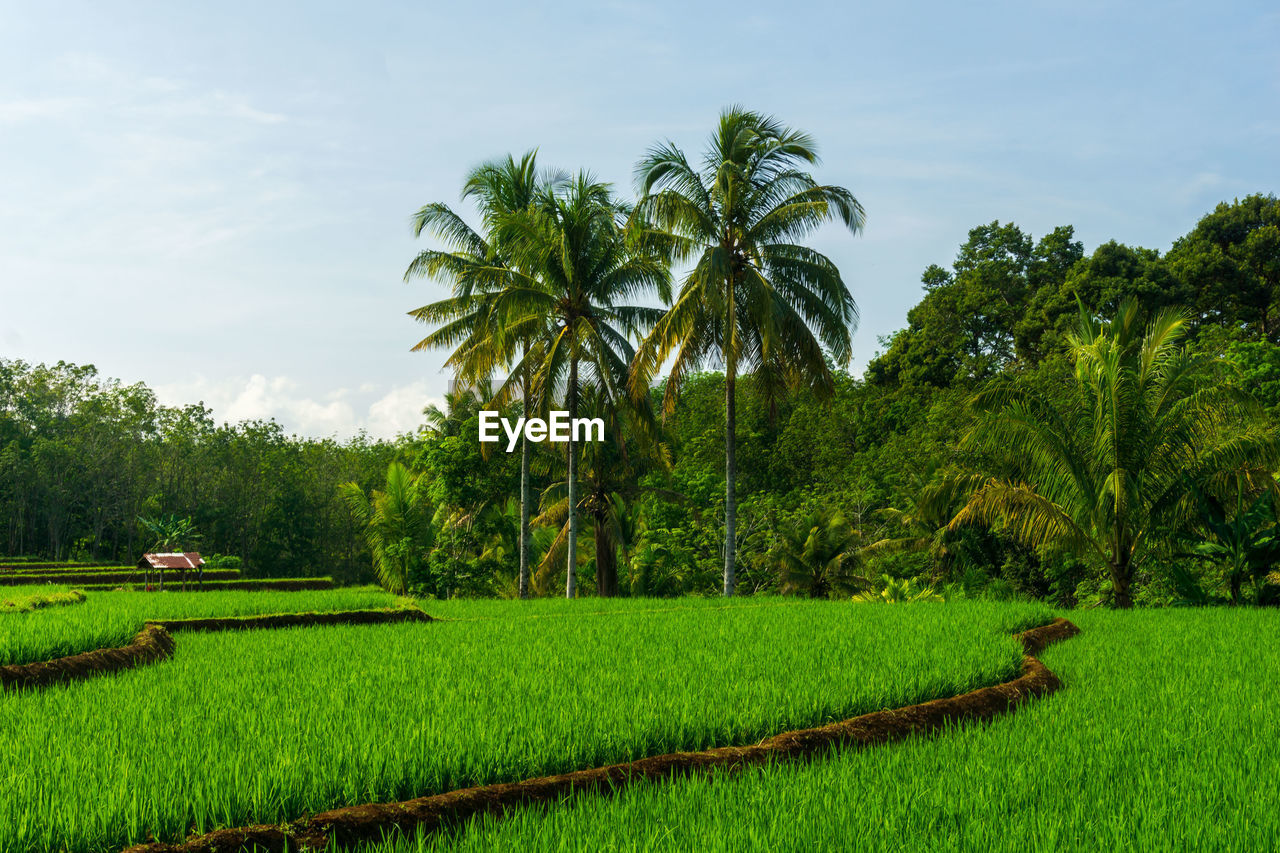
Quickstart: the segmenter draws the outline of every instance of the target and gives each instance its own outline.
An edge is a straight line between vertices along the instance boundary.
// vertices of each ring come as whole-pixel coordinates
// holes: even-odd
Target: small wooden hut
[[[202,585],[204,560],[198,552],[175,552],[171,553],[145,553],[136,566],[143,571],[146,585],[150,589],[152,572],[157,572],[159,580],[159,589],[163,592],[165,572],[178,573],[184,589],[190,573],[194,573],[196,582]]]

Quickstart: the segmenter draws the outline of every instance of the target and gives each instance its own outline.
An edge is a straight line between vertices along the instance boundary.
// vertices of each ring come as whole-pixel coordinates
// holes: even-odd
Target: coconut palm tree
[[[646,240],[636,240],[628,223],[627,210],[615,200],[610,187],[582,171],[562,188],[547,187],[530,210],[506,217],[501,239],[515,249],[515,263],[509,273],[509,285],[495,302],[493,315],[505,329],[539,329],[538,345],[530,347],[516,364],[515,373],[532,375],[534,397],[544,413],[553,399],[563,399],[570,418],[577,418],[582,387],[589,385],[613,402],[625,396],[628,366],[635,354],[629,338],[641,336],[662,314],[661,310],[621,303],[655,289],[662,299],[670,298],[668,260]],[[567,442],[567,484],[566,597],[576,595],[578,520],[578,454],[575,440]]]
[[[444,250],[425,250],[416,257],[405,273],[406,281],[419,277],[439,277],[452,284],[453,296],[409,312],[416,320],[439,326],[412,349],[454,348],[447,362],[460,382],[487,388],[492,371],[509,365],[535,345],[540,330],[534,324],[506,327],[494,318],[494,307],[512,281],[505,273],[511,265],[512,247],[503,244],[498,228],[508,217],[531,206],[546,188],[560,186],[566,178],[560,173],[538,171],[535,151],[529,151],[518,161],[512,157],[483,164],[468,174],[462,193],[463,200],[473,201],[481,213],[484,234],[477,232],[446,204],[435,203],[424,206],[413,218],[415,238],[428,231],[448,247]],[[521,467],[519,573],[520,598],[528,598],[529,588],[531,492],[528,443],[521,437]],[[526,416],[531,410],[532,379],[527,370],[516,377]]]
[[[419,475],[413,475],[401,463],[392,463],[387,469],[385,489],[367,495],[357,483],[349,482],[339,486],[340,493],[355,518],[364,528],[366,538],[373,555],[374,567],[380,584],[394,594],[405,594],[413,572],[425,559],[434,537],[431,508]]]
[[[857,317],[856,304],[837,268],[827,257],[801,243],[812,231],[835,218],[854,233],[864,225],[863,207],[846,188],[818,184],[804,168],[818,161],[815,144],[807,134],[785,127],[772,118],[733,106],[723,112],[700,165],[695,168],[680,149],[670,142],[653,147],[637,166],[638,185],[643,195],[636,213],[669,233],[674,259],[694,263],[675,301],[639,349],[631,390],[636,397],[646,394],[655,373],[674,352],[664,404],[669,413],[684,379],[708,359],[719,359],[725,371],[726,449],[725,541],[723,591],[730,596],[735,590],[736,460],[736,385],[738,376],[760,367],[794,385],[805,385],[820,395],[833,393],[834,381],[826,356],[844,365],[850,359],[852,329]]]
[[[823,509],[807,513],[790,526],[783,529],[776,544],[770,550],[770,557],[778,569],[782,593],[804,591],[812,598],[823,598],[834,592],[848,592],[865,585],[857,574],[861,536],[838,511]]]
[[[634,499],[645,494],[656,494],[675,501],[683,501],[684,497],[670,490],[642,483],[645,474],[669,467],[669,452],[658,436],[656,419],[647,400],[635,403],[626,398],[613,400],[597,386],[585,386],[580,397],[580,411],[587,416],[600,418],[604,423],[605,440],[590,443],[581,450],[577,510],[590,519],[595,556],[597,596],[610,597],[618,595],[618,553],[628,548],[635,536],[636,518],[629,508]],[[539,572],[545,571],[551,562],[565,558],[568,535],[568,484],[567,480],[553,483],[543,492],[543,513],[534,521],[554,526],[560,533],[547,552]]]
[[[1136,301],[1126,301],[1109,324],[1098,324],[1081,306],[1078,331],[1069,339],[1075,363],[1075,388],[1067,401],[1053,401],[1026,385],[1003,381],[973,398],[980,416],[961,446],[987,460],[993,470],[973,477],[968,501],[951,522],[952,529],[972,523],[1000,526],[1032,548],[1054,543],[1107,567],[1116,607],[1131,608],[1134,571],[1162,525],[1192,512],[1191,482],[1214,488],[1243,470],[1274,470],[1280,458],[1280,446],[1271,428],[1251,425],[1243,415],[1257,404],[1224,380],[1222,362],[1193,354],[1179,344],[1189,321],[1180,311],[1162,311],[1143,324],[1143,310]]]

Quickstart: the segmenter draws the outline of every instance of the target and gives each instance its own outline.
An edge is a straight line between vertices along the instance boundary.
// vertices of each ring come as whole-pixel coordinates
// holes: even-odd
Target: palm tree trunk
[[[1118,609],[1130,609],[1134,606],[1131,594],[1131,566],[1127,561],[1123,563],[1111,563],[1109,567],[1113,586],[1114,598],[1114,606]]]
[[[734,596],[736,583],[735,565],[736,527],[736,445],[735,366],[732,359],[728,359],[726,367],[726,484],[723,595],[729,597]]]
[[[520,523],[519,538],[519,599],[527,599],[529,595],[530,568],[529,564],[530,546],[530,466],[528,441],[522,434],[521,443]],[[523,400],[522,411],[527,419],[529,412],[529,391],[527,379],[523,382],[522,395]]]
[[[597,595],[601,597],[612,597],[616,596],[617,584],[616,546],[611,541],[609,536],[604,535],[605,518],[596,518],[595,549],[597,588]]]
[[[577,585],[576,576],[578,520],[577,505],[577,474],[576,451],[571,425],[568,445],[568,469],[567,473],[568,491],[568,526],[566,592],[566,598],[575,598]],[[569,415],[571,424],[577,413],[577,382],[578,370],[577,359],[574,355],[570,360],[570,372],[568,392]]]

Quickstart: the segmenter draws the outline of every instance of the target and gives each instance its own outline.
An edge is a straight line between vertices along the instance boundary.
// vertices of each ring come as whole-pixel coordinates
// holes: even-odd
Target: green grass
[[[151,592],[88,592],[86,606],[50,609],[28,614],[19,619],[0,620],[0,665],[45,660],[99,648],[118,646],[128,642],[147,620],[240,616],[274,613],[367,609],[393,606],[398,600],[380,589],[367,587],[306,592],[230,591],[211,593]],[[3,588],[4,597],[47,594],[51,588],[46,586],[16,587]]]
[[[0,695],[0,767],[23,768],[0,778],[0,849],[97,851],[141,840],[150,832],[165,840],[226,825],[279,821],[346,804],[406,798],[453,788],[586,767],[675,750],[754,741],[768,734],[958,692],[1015,675],[1021,655],[1009,632],[1048,619],[1042,607],[966,604],[884,607],[775,601],[723,605],[719,602],[424,603],[458,622],[179,635],[174,659],[127,673],[35,692]]]
[[[846,750],[812,763],[758,768],[734,777],[705,777],[632,787],[611,798],[585,795],[560,806],[518,811],[503,819],[483,818],[452,834],[371,846],[364,853],[502,850],[742,850],[975,851],[1001,853],[1119,850],[1239,851],[1280,849],[1280,789],[1275,784],[1280,763],[1280,657],[1275,650],[1280,611],[1210,610],[1068,613],[1084,633],[1047,650],[1041,658],[1064,679],[1067,689],[985,726],[965,726],[935,737],[867,750]]]

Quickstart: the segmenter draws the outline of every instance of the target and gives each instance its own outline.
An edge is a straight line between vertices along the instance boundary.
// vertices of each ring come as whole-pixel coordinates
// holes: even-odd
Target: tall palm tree
[[[667,260],[646,241],[633,239],[625,207],[615,200],[610,187],[583,171],[565,186],[545,188],[538,203],[525,212],[507,217],[501,238],[515,249],[517,259],[509,275],[510,284],[496,303],[494,313],[506,329],[540,329],[539,345],[529,348],[517,364],[515,372],[533,375],[534,396],[544,412],[561,391],[570,419],[577,418],[582,387],[588,384],[610,401],[625,396],[628,366],[636,354],[628,338],[641,336],[662,314],[658,309],[620,303],[655,289],[661,298],[669,299],[669,268]],[[575,597],[578,527],[578,455],[575,440],[567,442],[567,488],[566,597]]]
[[[676,260],[696,261],[673,304],[640,348],[633,377],[633,395],[647,394],[650,380],[672,352],[676,353],[667,382],[665,408],[670,411],[684,379],[703,362],[717,357],[725,368],[726,464],[724,595],[733,595],[735,587],[736,481],[736,382],[739,375],[760,368],[795,385],[805,385],[820,395],[833,393],[835,383],[825,355],[844,365],[850,359],[852,328],[857,318],[856,303],[832,260],[799,242],[833,218],[855,233],[863,227],[864,209],[848,189],[818,184],[804,167],[817,162],[816,146],[809,136],[758,113],[732,106],[723,112],[699,167],[692,166],[683,152],[670,142],[654,147],[637,166],[638,183],[643,195],[636,212],[670,233]]]
[[[400,463],[392,463],[387,469],[385,488],[367,495],[357,483],[351,482],[339,485],[339,492],[357,521],[364,527],[366,539],[372,552],[375,570],[380,584],[394,594],[405,594],[414,570],[422,564],[434,537],[431,508],[419,475],[414,475]]]
[[[1075,390],[1067,401],[1054,401],[1026,386],[1006,381],[981,392],[973,400],[981,416],[961,446],[990,461],[995,476],[975,475],[971,495],[951,523],[953,529],[969,523],[1000,525],[1031,548],[1055,543],[1106,566],[1116,607],[1131,608],[1133,573],[1160,526],[1191,511],[1191,483],[1215,485],[1242,470],[1274,470],[1280,459],[1280,445],[1271,427],[1251,426],[1241,415],[1257,405],[1247,395],[1222,380],[1221,362],[1193,354],[1179,344],[1189,322],[1181,312],[1163,311],[1144,324],[1140,304],[1127,300],[1109,324],[1099,324],[1081,307],[1079,329],[1070,339],[1075,365]]]
[[[416,257],[405,273],[406,281],[418,277],[441,277],[452,284],[453,296],[409,312],[416,320],[440,326],[412,348],[416,351],[440,347],[454,348],[447,362],[460,382],[486,387],[493,371],[518,359],[534,345],[539,331],[535,324],[507,328],[495,319],[494,307],[512,281],[505,273],[511,265],[513,252],[498,233],[502,222],[533,205],[545,189],[561,185],[565,179],[561,173],[538,171],[535,151],[528,151],[517,161],[512,157],[483,164],[471,172],[465,181],[461,199],[474,201],[482,217],[484,235],[471,228],[463,218],[442,202],[425,205],[413,218],[415,238],[428,231],[448,246],[446,250],[425,250]],[[519,579],[520,598],[529,597],[531,493],[528,444],[521,437],[521,465]],[[527,370],[516,377],[526,416],[531,410],[532,379]]]
[[[658,494],[673,500],[683,500],[683,496],[662,488],[641,483],[645,474],[669,466],[669,456],[666,446],[659,440],[656,419],[647,399],[636,404],[626,398],[612,399],[597,386],[586,386],[580,396],[580,408],[585,415],[600,418],[604,423],[605,440],[591,443],[582,452],[579,462],[579,488],[577,509],[590,519],[595,553],[597,594],[604,598],[618,595],[618,553],[634,539],[636,518],[628,509],[633,499],[643,494]],[[544,557],[543,572],[551,561],[563,559],[568,536],[568,482],[560,481],[551,484],[543,493],[543,512],[536,522],[555,526],[560,533]]]

